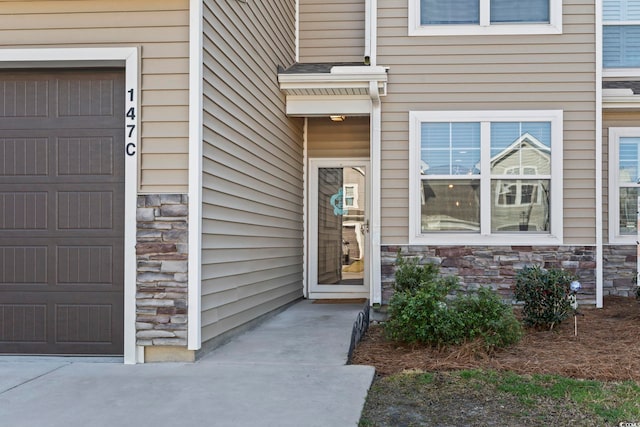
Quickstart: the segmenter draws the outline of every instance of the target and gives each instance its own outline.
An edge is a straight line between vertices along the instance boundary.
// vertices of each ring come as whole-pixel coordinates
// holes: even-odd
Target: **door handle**
[[[366,220],[361,225],[361,229],[363,233],[369,233],[369,221],[368,219]]]

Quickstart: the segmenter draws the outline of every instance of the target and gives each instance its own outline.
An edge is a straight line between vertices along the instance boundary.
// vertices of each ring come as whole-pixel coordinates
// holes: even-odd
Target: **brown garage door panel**
[[[0,353],[67,354],[122,354],[123,348],[124,262],[123,258],[124,226],[124,72],[111,70],[41,70],[32,72],[0,70]]]
[[[31,292],[35,291],[64,292],[82,289],[88,291],[123,291],[122,273],[124,260],[121,255],[123,246],[122,239],[94,238],[88,239],[55,239],[54,243],[49,238],[23,239],[3,239],[0,249],[0,292]]]
[[[72,182],[88,184],[92,182],[124,182],[124,129],[82,129],[62,130],[56,129],[4,130],[0,134],[0,169],[0,176],[3,182]]]
[[[123,96],[124,92],[124,75],[118,71],[74,71],[56,70],[32,72],[15,70],[1,73],[0,80],[0,118],[12,118],[14,123],[20,124],[25,120],[39,119],[43,123],[52,118],[58,123],[65,123],[64,119],[89,121],[99,117],[102,124],[119,126],[124,112]]]
[[[49,293],[45,292],[33,293],[16,298],[9,298],[0,305],[0,348],[2,352],[13,353],[106,354],[121,354],[123,349],[122,342],[122,327],[123,307],[122,294],[118,292],[100,292],[94,293],[85,291],[76,293]]]

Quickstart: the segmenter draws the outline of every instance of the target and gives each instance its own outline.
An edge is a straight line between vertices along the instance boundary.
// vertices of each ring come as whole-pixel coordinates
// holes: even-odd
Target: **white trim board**
[[[135,89],[132,94],[133,99],[127,97],[127,104],[139,110],[139,99],[140,81],[139,49],[135,47],[99,48],[44,48],[22,49],[0,49],[0,68],[28,68],[63,67],[68,68],[84,66],[101,67],[125,66],[125,90]],[[136,309],[136,220],[138,177],[138,162],[137,147],[139,147],[139,113],[134,118],[126,123],[135,125],[130,138],[127,131],[124,140],[135,144],[135,154],[125,156],[125,207],[124,232],[124,363],[131,364],[143,361],[142,347],[136,346],[136,331],[135,327]]]
[[[188,350],[197,350],[201,348],[201,276],[202,202],[202,170],[203,86],[203,33],[202,28],[203,4],[201,0],[190,0],[190,39],[189,78],[189,189],[188,239],[189,243],[188,256]]]

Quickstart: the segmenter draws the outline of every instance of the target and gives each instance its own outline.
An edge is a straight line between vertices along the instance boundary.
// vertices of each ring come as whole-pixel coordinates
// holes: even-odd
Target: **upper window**
[[[640,0],[604,0],[603,7],[603,68],[640,68]]]
[[[609,135],[609,196],[609,229],[610,243],[635,243],[638,235],[637,219],[638,199],[640,192],[640,128],[609,128]]]
[[[410,112],[410,227],[411,241],[417,243],[509,242],[513,243],[561,241],[562,234],[562,111],[499,111],[471,112]]]
[[[476,34],[552,34],[561,33],[562,23],[562,0],[409,0],[409,35],[453,35]]]

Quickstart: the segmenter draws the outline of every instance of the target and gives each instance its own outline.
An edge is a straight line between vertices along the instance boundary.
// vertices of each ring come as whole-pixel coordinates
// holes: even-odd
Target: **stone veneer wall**
[[[634,279],[636,274],[637,264],[637,247],[632,245],[612,245],[603,247],[603,295],[635,296],[636,286]]]
[[[136,246],[137,262],[136,327],[137,346],[187,346],[188,258],[188,196],[180,194],[163,194],[138,196],[137,207],[137,242]]]
[[[595,290],[596,274],[595,247],[584,246],[438,246],[382,246],[382,302],[387,305],[392,294],[396,259],[399,249],[404,256],[419,256],[422,263],[435,263],[439,265],[441,274],[458,276],[462,289],[475,289],[481,286],[490,286],[498,292],[506,299],[512,299],[516,273],[526,266],[535,265],[546,267],[561,267],[577,274],[583,286],[578,298],[586,303],[595,304]]]

